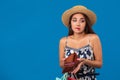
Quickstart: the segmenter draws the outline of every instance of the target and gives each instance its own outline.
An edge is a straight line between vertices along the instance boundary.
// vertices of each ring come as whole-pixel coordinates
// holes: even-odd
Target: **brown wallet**
[[[78,57],[76,53],[74,51],[74,53],[67,57],[64,62],[64,67],[62,73],[74,71],[73,70],[78,66],[79,62],[77,59]]]

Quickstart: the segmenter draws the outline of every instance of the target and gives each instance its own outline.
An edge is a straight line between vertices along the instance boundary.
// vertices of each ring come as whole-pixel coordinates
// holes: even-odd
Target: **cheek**
[[[74,26],[75,24],[75,22],[71,22],[71,26]]]
[[[83,24],[82,29],[85,29],[85,25],[84,26]]]
[[[71,27],[74,28],[76,27],[76,23],[75,22],[71,22]]]
[[[87,24],[82,24],[81,28],[84,30],[86,25]]]
[[[71,27],[73,31],[74,30],[76,26],[74,22],[72,25],[71,23]]]

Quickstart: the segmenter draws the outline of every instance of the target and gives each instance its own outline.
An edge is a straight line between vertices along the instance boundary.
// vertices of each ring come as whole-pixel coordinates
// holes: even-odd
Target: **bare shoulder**
[[[60,40],[60,42],[61,44],[65,44],[66,40],[66,37],[62,37]]]
[[[92,39],[90,40],[94,40],[99,39],[99,36],[96,34],[88,34],[88,36]]]
[[[88,34],[88,36],[89,36],[91,41],[100,41],[99,36],[96,34]]]

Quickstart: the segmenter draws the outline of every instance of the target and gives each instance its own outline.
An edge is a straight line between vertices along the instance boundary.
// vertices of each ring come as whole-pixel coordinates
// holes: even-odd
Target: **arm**
[[[65,42],[66,38],[62,38],[59,43],[59,59],[60,67],[64,68],[64,61],[65,57],[64,59],[64,54]]]
[[[72,71],[72,73],[76,73],[81,67],[81,66],[85,64],[93,67],[100,68],[102,67],[102,50],[100,40],[98,36],[96,35],[94,35],[92,41],[91,41],[93,46],[93,50],[95,58],[95,60],[91,61],[93,60],[90,60],[82,58],[78,58],[78,59],[80,62],[78,66]]]
[[[91,41],[93,44],[93,50],[95,58],[95,60],[93,61],[86,59],[84,60],[84,64],[86,64],[94,67],[101,68],[102,66],[102,49],[100,40],[98,36],[96,35],[94,35],[92,41]]]

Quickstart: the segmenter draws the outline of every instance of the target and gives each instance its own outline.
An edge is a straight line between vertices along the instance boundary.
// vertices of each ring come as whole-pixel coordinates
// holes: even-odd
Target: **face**
[[[85,26],[86,26],[86,22],[85,18],[82,14],[78,13],[76,15],[75,13],[72,17],[71,22],[71,27],[74,33],[80,33],[84,32]]]

